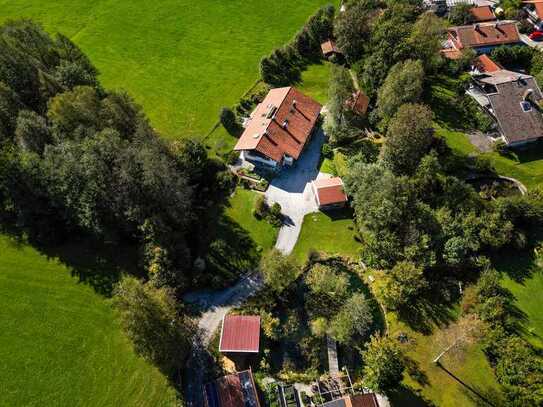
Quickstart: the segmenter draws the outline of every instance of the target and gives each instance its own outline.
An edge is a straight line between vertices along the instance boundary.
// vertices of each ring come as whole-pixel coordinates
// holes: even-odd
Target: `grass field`
[[[230,0],[226,1],[208,0],[165,0],[158,2],[143,0],[122,1],[106,0],[85,1],[81,0],[0,0],[0,22],[7,19],[23,17],[32,18],[41,22],[49,32],[62,32],[73,39],[91,58],[100,71],[103,84],[108,88],[125,88],[144,107],[154,126],[167,138],[200,137],[206,134],[217,120],[220,107],[232,105],[257,80],[259,59],[291,38],[309,16],[321,5],[329,3],[325,0],[302,0],[292,1]]]
[[[543,291],[543,270],[536,260],[529,253],[515,253],[515,255],[501,257],[496,263],[496,268],[504,274],[503,285],[513,293],[515,304],[521,312],[522,318],[522,330],[521,334],[531,343],[539,348],[543,348],[543,318],[541,311],[543,304],[543,298],[541,294]]]
[[[302,73],[302,79],[301,83],[298,87],[301,92],[313,98],[324,105],[328,99],[328,92],[330,73],[330,63],[326,62],[319,65],[310,65],[307,70]]]
[[[338,211],[327,214],[321,212],[307,215],[305,216],[300,236],[292,254],[298,262],[302,263],[306,260],[310,250],[315,250],[331,254],[336,254],[356,258],[361,247],[360,243],[354,240],[354,224],[350,214],[345,211]]]
[[[56,260],[48,259],[29,246],[16,244],[0,234],[0,406],[175,406],[175,395],[165,379],[157,370],[135,355],[128,340],[122,334],[110,305],[88,285],[79,283],[70,274],[70,269]]]

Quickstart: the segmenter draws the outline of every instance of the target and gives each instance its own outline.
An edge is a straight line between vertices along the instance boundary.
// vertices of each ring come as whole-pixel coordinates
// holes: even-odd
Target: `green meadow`
[[[290,39],[316,9],[330,2],[323,0],[270,1],[254,0],[163,0],[159,2],[144,0],[121,1],[111,0],[51,0],[0,0],[0,21],[16,18],[31,18],[41,23],[50,33],[61,32],[73,39],[90,57],[101,73],[101,82],[108,88],[124,88],[143,106],[153,125],[167,138],[192,137],[200,138],[206,135],[218,119],[220,107],[233,105],[258,78],[260,58]]]
[[[54,258],[48,258],[25,244],[20,244],[0,234],[0,406],[175,406],[175,393],[161,373],[135,354],[129,341],[122,333],[114,312],[107,299],[97,293],[90,285],[81,282],[70,274],[76,271]]]

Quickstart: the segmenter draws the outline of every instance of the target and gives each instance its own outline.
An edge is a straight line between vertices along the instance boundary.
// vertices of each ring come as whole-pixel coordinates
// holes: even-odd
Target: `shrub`
[[[240,157],[240,153],[237,151],[232,150],[226,155],[226,159],[225,160],[228,165],[233,165],[237,163]]]
[[[279,203],[274,203],[270,209],[269,212],[268,217],[268,221],[273,225],[277,227],[281,226],[282,222],[282,215],[281,211],[282,209]]]
[[[333,159],[334,153],[333,149],[332,148],[329,144],[325,143],[326,144],[323,144],[321,151],[322,156],[327,159]]]
[[[503,156],[507,156],[509,154],[509,150],[507,144],[502,140],[498,140],[494,145],[494,151],[495,151],[501,155]]]
[[[231,109],[227,107],[222,107],[220,114],[220,121],[224,128],[233,136],[238,137],[241,135],[242,127],[238,122],[237,118],[235,114]]]
[[[253,210],[253,215],[259,220],[264,218],[268,215],[269,211],[269,208],[263,195],[259,195],[256,200],[255,202],[255,206]]]

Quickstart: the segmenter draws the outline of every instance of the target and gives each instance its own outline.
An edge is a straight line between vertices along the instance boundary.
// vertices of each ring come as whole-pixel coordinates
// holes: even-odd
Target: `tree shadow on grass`
[[[501,407],[505,405],[502,396],[496,389],[490,388],[482,389],[476,386],[467,383],[444,366],[440,362],[437,366],[456,382],[459,383],[466,392],[467,396],[474,402],[474,405],[479,406]]]
[[[505,273],[509,278],[518,283],[523,284],[526,279],[530,279],[535,272],[540,272],[540,270],[536,263],[536,258],[533,252],[526,251],[522,252],[518,251],[514,253],[510,252],[501,253],[493,258],[493,263],[498,271]]]
[[[49,245],[36,241],[28,241],[19,233],[8,233],[15,245],[25,245],[29,244],[45,256],[48,260],[57,261],[67,266],[72,276],[77,278],[80,283],[88,284],[98,293],[107,297],[111,296],[115,285],[123,273],[138,275],[138,250],[133,246],[123,246],[104,243],[88,238],[80,237],[61,244]]]
[[[433,331],[435,326],[445,326],[455,320],[456,316],[452,307],[448,304],[441,304],[432,302],[425,298],[421,299],[414,305],[402,308],[398,313],[399,318],[409,326],[414,331],[419,332],[425,335],[430,335]]]
[[[253,270],[257,267],[261,256],[260,251],[256,244],[247,231],[229,217],[223,215],[216,220],[214,235],[214,240],[210,243],[206,259],[207,266],[213,273],[216,281],[211,281],[212,286],[217,288],[221,285],[235,281],[242,275]]]
[[[437,407],[432,401],[428,400],[417,391],[406,385],[401,385],[396,391],[388,393],[387,396],[390,402],[392,407]]]

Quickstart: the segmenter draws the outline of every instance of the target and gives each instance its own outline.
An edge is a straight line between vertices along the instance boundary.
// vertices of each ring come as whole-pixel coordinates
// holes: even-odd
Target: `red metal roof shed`
[[[260,316],[249,316],[229,315],[224,318],[223,323],[219,348],[219,351],[225,353],[259,353],[260,324]]]

